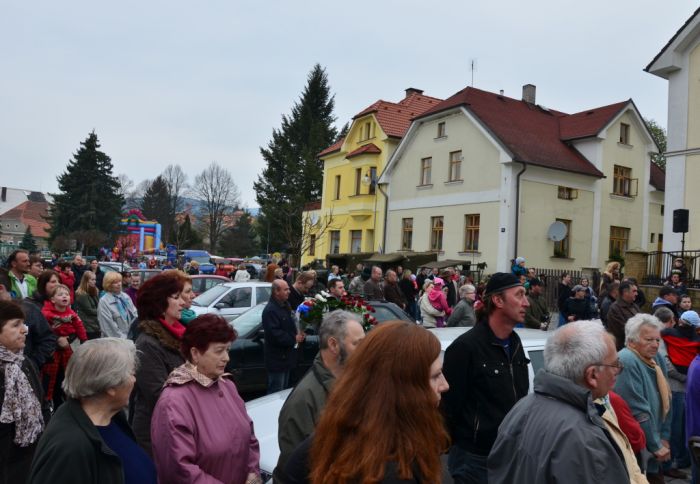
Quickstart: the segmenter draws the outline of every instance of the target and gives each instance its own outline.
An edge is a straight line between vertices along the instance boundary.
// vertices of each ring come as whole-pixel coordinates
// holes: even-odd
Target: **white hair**
[[[544,368],[548,372],[577,383],[583,380],[585,370],[590,366],[602,363],[609,351],[610,337],[598,319],[590,321],[578,321],[569,323],[555,331],[547,340],[544,350]]]
[[[646,326],[655,328],[660,331],[664,327],[657,317],[646,313],[639,313],[629,319],[628,320],[625,326],[625,342],[628,343],[632,342],[633,343],[638,342],[642,328]]]
[[[463,284],[459,289],[459,297],[462,298],[468,293],[472,293],[475,292],[475,288],[473,285],[469,284]]]
[[[134,374],[138,363],[136,353],[136,349],[133,341],[120,338],[109,337],[90,340],[80,345],[72,355],[67,366],[62,387],[67,397],[77,399],[86,398],[99,395],[126,382],[130,376]]]

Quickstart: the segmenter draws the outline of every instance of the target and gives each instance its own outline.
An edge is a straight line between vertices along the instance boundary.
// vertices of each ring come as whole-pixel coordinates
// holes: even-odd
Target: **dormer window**
[[[360,129],[360,141],[364,141],[369,139],[373,137],[373,127],[372,123],[368,121],[363,124]]]
[[[620,127],[620,131],[619,142],[622,144],[629,145],[630,143],[630,126],[629,124],[621,123]]]

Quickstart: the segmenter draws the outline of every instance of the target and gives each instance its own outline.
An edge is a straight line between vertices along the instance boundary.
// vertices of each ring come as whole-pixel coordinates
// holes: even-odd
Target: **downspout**
[[[522,175],[527,169],[527,165],[525,162],[521,162],[523,166],[516,176],[516,194],[515,207],[516,211],[515,218],[515,231],[514,248],[514,252],[513,259],[518,258],[518,249],[519,227],[519,217],[520,195],[520,179]]]
[[[382,189],[381,185],[377,183],[377,189],[381,192],[385,199],[384,207],[383,228],[381,253],[385,253],[386,249],[386,238],[387,228],[386,223],[387,225],[388,211],[388,196],[386,192]],[[376,210],[375,212],[375,218],[376,216]]]

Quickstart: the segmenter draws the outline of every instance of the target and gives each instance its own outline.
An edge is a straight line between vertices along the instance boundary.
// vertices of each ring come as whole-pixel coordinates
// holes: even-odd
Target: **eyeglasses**
[[[613,364],[597,363],[596,366],[602,366],[614,368],[618,370],[618,374],[623,372],[622,371],[624,370],[624,366],[622,362],[619,359]]]

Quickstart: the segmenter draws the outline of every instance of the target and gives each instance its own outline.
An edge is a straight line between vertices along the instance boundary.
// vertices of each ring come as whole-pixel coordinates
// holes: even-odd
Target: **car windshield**
[[[243,314],[233,321],[232,323],[238,335],[243,336],[247,335],[261,323],[262,317],[262,313],[266,305],[264,304],[259,304]]]
[[[196,306],[208,307],[209,306],[222,295],[230,290],[230,288],[224,285],[218,285],[220,286],[215,286],[205,292],[194,299],[192,304]]]
[[[372,306],[375,308],[375,312],[373,315],[377,320],[379,322],[387,321],[392,320],[402,319],[388,307],[384,306]]]
[[[193,256],[195,257],[191,257],[191,261],[195,261],[199,263],[200,264],[210,264],[211,262],[209,257],[203,256]]]

